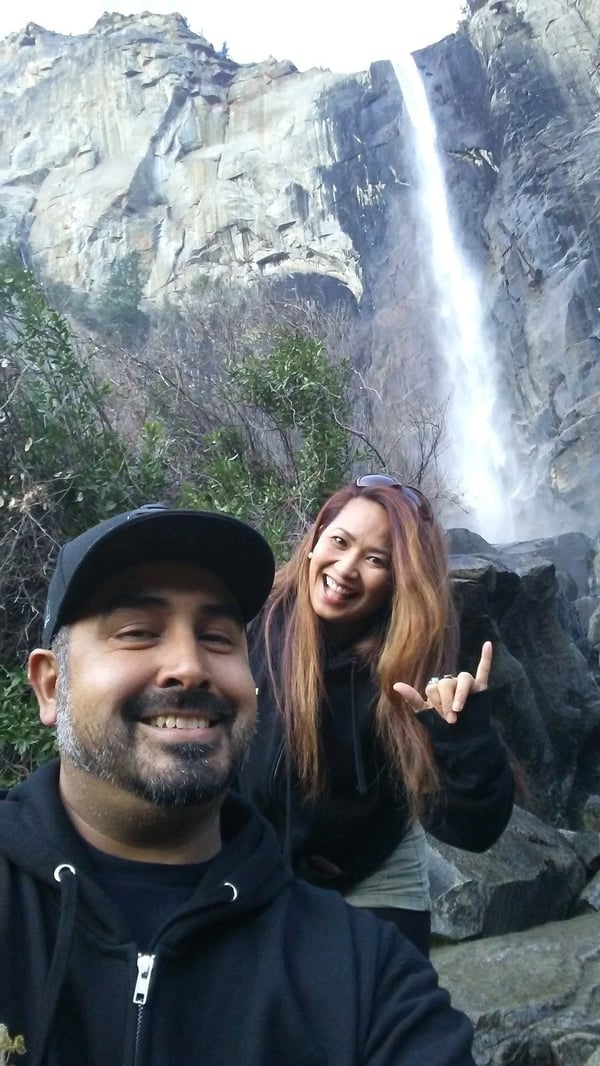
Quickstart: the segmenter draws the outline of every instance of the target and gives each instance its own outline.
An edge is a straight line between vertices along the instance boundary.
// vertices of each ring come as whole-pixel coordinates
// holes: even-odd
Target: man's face
[[[57,656],[59,668],[54,715],[63,767],[74,766],[123,790],[166,808],[206,803],[226,791],[249,746],[255,725],[256,695],[248,661],[245,631],[237,606],[225,586],[212,574],[191,564],[156,563],[130,568],[113,577],[89,604],[83,616],[68,627],[68,644]]]

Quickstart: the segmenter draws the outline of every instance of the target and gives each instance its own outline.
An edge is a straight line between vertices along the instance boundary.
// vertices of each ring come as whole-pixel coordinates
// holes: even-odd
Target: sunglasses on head
[[[433,522],[433,512],[429,500],[419,489],[412,486],[405,486],[392,476],[384,473],[378,474],[364,474],[357,478],[355,483],[357,487],[385,487],[398,489],[406,500],[415,508],[424,521]]]

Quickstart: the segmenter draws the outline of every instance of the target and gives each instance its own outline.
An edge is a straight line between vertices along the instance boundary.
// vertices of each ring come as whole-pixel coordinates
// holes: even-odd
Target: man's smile
[[[145,720],[145,724],[161,729],[200,730],[207,729],[215,723],[204,717],[182,716],[178,716],[172,715],[157,715],[156,717]]]

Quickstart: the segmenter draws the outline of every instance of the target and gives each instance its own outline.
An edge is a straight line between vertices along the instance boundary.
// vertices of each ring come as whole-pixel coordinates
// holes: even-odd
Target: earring
[[[255,689],[255,694],[257,697],[259,693],[259,689],[257,686]]]
[[[308,559],[312,559],[313,557],[313,551],[310,551],[308,554]]]

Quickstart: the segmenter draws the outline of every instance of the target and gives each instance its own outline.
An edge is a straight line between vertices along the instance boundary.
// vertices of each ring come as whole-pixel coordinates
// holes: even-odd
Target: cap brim
[[[157,510],[131,513],[99,536],[97,529],[88,531],[90,543],[85,547],[85,534],[64,546],[60,569],[69,573],[57,616],[54,620],[50,637],[77,612],[106,579],[129,566],[161,561],[190,562],[209,570],[223,582],[239,605],[243,621],[248,622],[260,611],[271,589],[274,573],[274,559],[268,544],[258,532],[234,518],[209,512]],[[77,544],[76,554],[80,559],[69,565],[68,555],[71,544]]]

